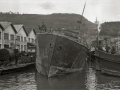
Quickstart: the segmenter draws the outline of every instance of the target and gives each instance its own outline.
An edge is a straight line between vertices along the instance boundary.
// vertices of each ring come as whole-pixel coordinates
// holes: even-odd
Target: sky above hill
[[[61,13],[69,13],[82,14],[82,11],[85,3],[86,1],[86,5],[84,13],[84,15],[82,15],[90,21],[93,22],[95,22],[96,18],[97,16],[97,18],[100,22],[101,23],[107,21],[120,21],[120,9],[119,11],[120,5],[120,0],[0,0],[0,12],[10,12],[8,11],[16,12],[32,14],[44,14]]]

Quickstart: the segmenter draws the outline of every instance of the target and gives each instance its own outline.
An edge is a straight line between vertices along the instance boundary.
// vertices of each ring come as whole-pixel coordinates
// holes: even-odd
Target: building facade
[[[13,25],[12,22],[8,22],[7,21],[3,22],[0,22],[0,49],[7,48],[15,48],[20,50],[18,51],[24,51],[29,52],[27,51],[35,50],[36,40],[36,33],[34,29],[30,30],[26,30],[24,26],[24,25],[21,24]],[[35,47],[32,47],[32,48],[28,50],[28,43]]]
[[[29,29],[28,36],[28,40],[27,44],[28,52],[34,52],[35,51],[36,41],[36,33],[34,29],[30,30]]]
[[[0,23],[3,28],[0,32],[1,32],[1,49],[4,48],[15,48],[15,36],[17,32],[12,23],[10,22],[0,22]]]
[[[35,44],[36,42],[36,33],[34,29],[33,29],[29,32],[28,33],[28,42],[31,43]]]
[[[25,25],[14,25],[14,26],[17,31],[15,43],[16,44],[16,48],[20,50],[21,51],[27,51],[27,37],[28,35],[24,26]]]

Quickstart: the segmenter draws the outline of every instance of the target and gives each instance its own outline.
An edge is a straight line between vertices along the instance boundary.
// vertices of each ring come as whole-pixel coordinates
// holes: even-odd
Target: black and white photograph
[[[120,0],[0,0],[0,90],[120,90],[120,9]]]

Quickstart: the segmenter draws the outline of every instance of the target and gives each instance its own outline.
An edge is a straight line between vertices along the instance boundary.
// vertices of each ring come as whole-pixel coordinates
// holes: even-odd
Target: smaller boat
[[[100,43],[99,36],[99,32],[98,31],[100,31],[100,26],[101,26],[98,22],[97,24],[97,40],[96,40],[97,42],[96,46],[97,45],[95,49],[95,58],[96,70],[100,70],[102,73],[115,76],[120,76],[120,54],[117,54],[115,49],[115,45],[112,45],[111,49],[108,45],[109,45],[107,42],[107,37],[104,38],[106,45],[103,49],[103,46],[101,41]]]
[[[120,55],[116,54],[112,54],[104,52],[105,51],[97,50],[96,48],[95,52],[95,56],[97,69],[98,70],[102,71],[101,72],[109,75],[120,76]]]
[[[15,65],[4,67],[0,67],[0,75],[1,75],[14,72],[25,70],[27,68],[33,67],[35,64],[35,62],[30,62],[32,63],[27,63]]]

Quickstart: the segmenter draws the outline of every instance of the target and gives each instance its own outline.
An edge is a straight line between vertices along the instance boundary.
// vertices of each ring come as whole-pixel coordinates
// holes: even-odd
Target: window
[[[21,51],[23,51],[23,45],[21,45]]]
[[[23,42],[23,37],[21,35],[21,42]]]
[[[32,43],[34,43],[34,39],[32,39]]]
[[[24,42],[26,42],[26,37],[24,37]]]
[[[30,43],[30,39],[29,37],[29,41]]]
[[[20,45],[17,45],[17,49],[21,50],[20,49]]]
[[[0,33],[0,40],[1,38],[1,31]]]
[[[9,40],[9,34],[8,33],[4,33],[4,38],[5,40]]]
[[[26,45],[24,45],[24,51],[27,51]]]
[[[11,35],[11,40],[14,40],[14,35]]]
[[[20,41],[20,36],[17,36],[17,41]]]

